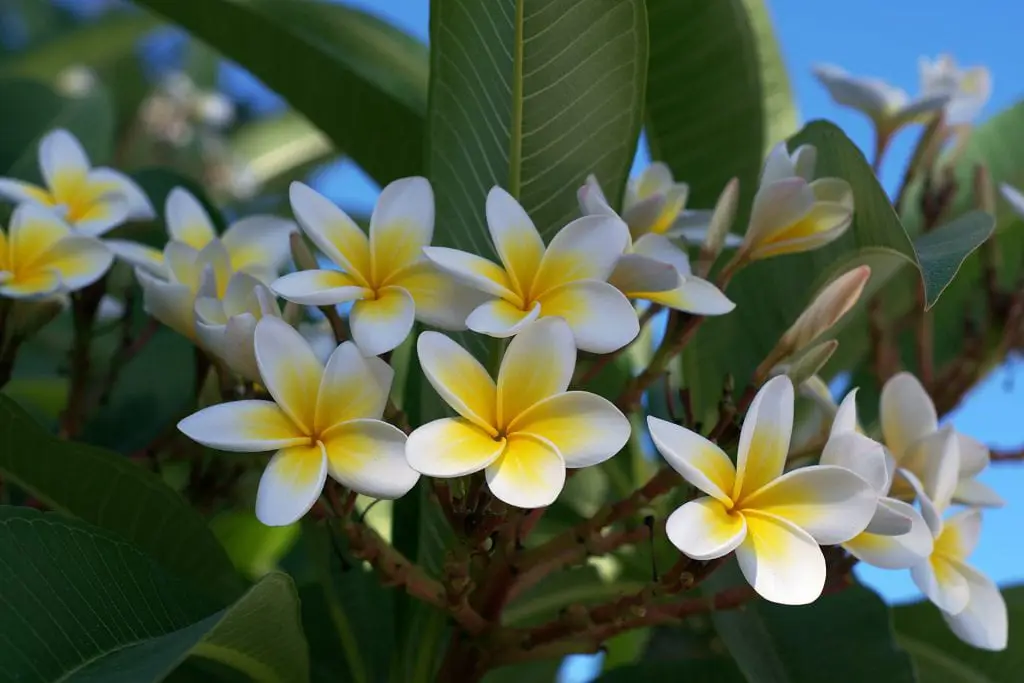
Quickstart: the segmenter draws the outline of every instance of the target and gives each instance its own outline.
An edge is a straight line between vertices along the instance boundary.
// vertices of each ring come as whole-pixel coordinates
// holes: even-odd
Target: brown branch
[[[73,328],[72,347],[70,353],[70,378],[67,404],[61,418],[60,435],[66,438],[73,438],[81,431],[88,409],[90,362],[90,354],[93,332],[93,326],[100,302],[106,290],[106,276],[72,295],[72,312]]]
[[[679,329],[673,330],[671,324],[665,338],[648,365],[640,374],[631,380],[616,403],[624,412],[630,412],[639,402],[645,390],[659,378],[663,375],[670,361],[681,353],[692,339],[704,320],[704,316],[690,315]]]
[[[1007,450],[991,451],[990,458],[992,462],[1019,462],[1024,461],[1024,447],[1014,450]]]

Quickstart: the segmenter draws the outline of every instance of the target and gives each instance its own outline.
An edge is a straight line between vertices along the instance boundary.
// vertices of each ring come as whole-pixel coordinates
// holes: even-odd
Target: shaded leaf
[[[509,626],[533,626],[557,616],[562,609],[572,604],[580,604],[587,605],[610,600],[622,595],[640,590],[644,584],[640,582],[628,581],[608,581],[602,578],[594,566],[587,566],[554,573],[547,578],[512,601],[502,613],[502,623]]]
[[[492,186],[499,185],[518,198],[546,239],[579,212],[576,193],[589,173],[595,173],[614,201],[621,194],[634,154],[640,125],[647,57],[645,4],[638,0],[498,0],[487,2],[439,0],[431,4],[431,108],[429,116],[429,172],[437,190],[437,242],[492,257],[494,252],[486,236],[485,197]]]
[[[24,489],[49,507],[70,514],[115,533],[139,546],[165,567],[215,595],[233,597],[240,591],[240,583],[229,559],[201,516],[156,476],[139,468],[120,455],[91,446],[62,441],[48,434],[8,397],[0,396],[0,471],[5,479]]]
[[[254,121],[243,126],[233,133],[229,142],[233,158],[242,165],[255,183],[266,190],[279,185],[283,179],[295,179],[336,154],[334,146],[326,135],[298,113],[290,111],[278,116]]]
[[[954,278],[965,260],[992,234],[994,226],[994,218],[983,211],[972,211],[932,231],[921,235],[913,242],[923,275],[927,306],[931,307]]]
[[[136,0],[140,4],[177,23],[230,58],[238,62],[284,98],[381,184],[405,176],[421,174],[428,63],[426,46],[371,14],[340,5],[306,0],[208,0],[199,4],[167,0]]]

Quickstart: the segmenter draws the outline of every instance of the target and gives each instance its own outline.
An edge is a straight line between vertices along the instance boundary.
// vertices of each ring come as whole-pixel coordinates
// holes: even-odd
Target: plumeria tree
[[[922,58],[918,95],[823,64],[813,73],[834,100],[869,117],[877,144],[865,155],[831,122],[798,123],[766,9],[760,1],[618,0],[433,0],[429,48],[367,13],[315,0],[138,0],[87,19],[41,2],[32,12],[46,39],[0,61],[0,199],[0,681],[502,682],[551,681],[568,655],[599,654],[599,681],[1016,681],[1024,648],[1014,629],[1024,598],[970,563],[987,510],[1008,505],[981,475],[992,462],[1022,459],[957,430],[944,419],[989,371],[1023,348],[1024,103],[975,125],[993,86],[987,70]],[[218,93],[209,76],[222,59],[237,61],[290,104],[286,113],[262,118]],[[343,154],[382,188],[370,214],[341,206],[310,170]],[[163,22],[185,28],[188,57],[180,68],[143,75],[133,46]],[[860,565],[909,574],[922,602],[892,609],[856,578]],[[918,138],[897,190],[890,198],[877,182],[893,137],[907,128]],[[629,175],[641,139],[655,161]]]

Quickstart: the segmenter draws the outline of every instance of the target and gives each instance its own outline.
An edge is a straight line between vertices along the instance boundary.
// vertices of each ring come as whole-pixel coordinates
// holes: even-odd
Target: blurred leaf
[[[605,581],[593,566],[587,565],[582,567],[556,572],[512,601],[501,615],[503,624],[509,626],[533,626],[555,617],[568,605],[577,604],[588,605],[613,599],[619,596],[640,590],[643,586],[641,582],[625,581]]]
[[[62,441],[43,431],[24,411],[5,396],[0,396],[0,473],[4,478],[33,495],[50,508],[69,514],[116,533],[139,546],[165,567],[214,595],[232,598],[240,591],[239,581],[230,561],[200,515],[156,476],[139,468],[120,455],[90,446]]]
[[[535,661],[493,669],[484,676],[482,683],[554,683],[558,680],[557,675],[562,664],[562,659],[557,659]]]
[[[126,56],[133,57],[140,38],[161,24],[155,18],[144,13],[133,12],[129,13],[112,13],[95,21],[84,23],[54,39],[0,63],[0,77],[16,76],[41,80],[53,85],[64,69],[74,66],[86,66],[98,70],[110,66]]]
[[[648,0],[651,52],[647,98],[647,136],[653,159],[668,162],[678,180],[691,185],[690,204],[702,207],[712,207],[725,185],[732,177],[739,177],[745,205],[754,194],[764,151],[797,130],[798,122],[788,78],[764,0]]]
[[[1002,590],[1008,608],[1010,624],[1008,648],[1002,652],[989,652],[974,648],[960,641],[949,629],[937,608],[926,600],[894,608],[894,619],[897,642],[912,656],[917,669],[919,683],[1018,683],[1024,665],[1024,633],[1019,626],[1024,620],[1024,587],[1015,586]]]
[[[210,522],[210,529],[222,545],[237,570],[249,579],[257,579],[274,570],[281,559],[290,549],[299,533],[299,525],[270,527],[260,523],[251,510],[227,510],[214,517]]]
[[[455,0],[438,0],[431,4],[431,40],[432,52],[429,169],[437,194],[437,242],[488,256],[495,254],[486,236],[485,197],[492,186],[499,185],[517,197],[546,239],[579,213],[576,193],[588,174],[594,172],[615,202],[620,195],[633,159],[641,121],[647,59],[646,12],[641,0],[496,0],[468,3]]]
[[[4,103],[0,115],[0,126],[4,131],[0,138],[0,175],[35,182],[41,182],[41,174],[38,165],[38,149],[41,138],[55,128],[65,128],[78,137],[95,165],[101,165],[109,161],[113,146],[114,122],[113,108],[106,90],[99,87],[83,98],[70,99],[62,97],[45,85],[34,81],[17,79],[2,79],[0,83],[0,102]]]
[[[373,15],[341,5],[307,0],[208,0],[199,4],[167,0],[135,0],[142,5],[174,21],[221,52],[225,56],[240,63],[317,126],[381,185],[399,177],[422,174],[428,62],[427,47]]]
[[[915,679],[910,659],[894,642],[889,609],[875,593],[860,586],[851,586],[831,595],[826,595],[810,605],[798,607],[777,605],[763,601],[753,601],[743,609],[711,613],[711,617],[717,631],[747,679],[761,683],[799,683],[819,681],[823,671],[828,671],[828,683],[913,683]],[[743,581],[735,564],[731,562],[702,583],[702,593],[712,594]]]
[[[253,180],[266,191],[272,188],[280,178],[295,179],[337,154],[329,138],[301,115],[291,111],[275,117],[253,121],[239,128],[231,137],[230,144],[233,158],[252,174]]]
[[[991,236],[994,226],[994,218],[983,211],[972,211],[933,231],[918,236],[913,243],[923,273],[927,307],[931,307],[954,278],[966,258]]]
[[[732,661],[724,658],[717,659],[676,661],[652,661],[619,667],[601,675],[594,683],[635,683],[660,680],[684,680],[696,683],[761,683],[763,679],[745,678]]]

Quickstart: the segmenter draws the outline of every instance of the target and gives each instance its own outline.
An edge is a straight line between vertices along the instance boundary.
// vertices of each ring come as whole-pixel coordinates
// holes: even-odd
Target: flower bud
[[[812,347],[788,364],[779,368],[785,374],[798,386],[817,374],[833,355],[839,344],[838,340],[828,340]]]
[[[715,260],[721,252],[735,220],[739,196],[739,178],[732,178],[726,185],[716,202],[699,255],[698,272],[702,274],[706,274]]]
[[[871,274],[870,266],[862,265],[847,272],[834,280],[820,292],[781,339],[779,345],[785,347],[790,351],[786,355],[803,348],[831,327],[856,304]]]

